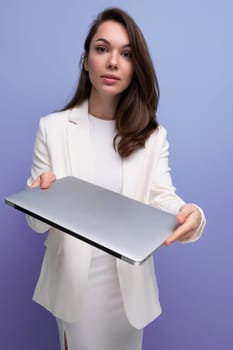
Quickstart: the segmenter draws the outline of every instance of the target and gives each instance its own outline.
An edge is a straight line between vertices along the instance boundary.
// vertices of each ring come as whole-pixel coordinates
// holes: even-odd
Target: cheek
[[[128,70],[127,78],[129,82],[130,83],[133,77],[133,69],[131,66]]]
[[[96,76],[97,76],[99,71],[98,66],[98,64],[96,62],[90,61],[89,60],[87,69],[89,76],[89,78],[93,84],[94,80],[95,81]]]
[[[128,62],[127,66],[126,67],[127,77],[130,79],[132,79],[134,69],[133,71],[133,63],[132,62]]]
[[[90,56],[88,60],[88,70],[94,73],[97,73],[100,67],[100,63],[98,59],[98,57],[96,57]]]

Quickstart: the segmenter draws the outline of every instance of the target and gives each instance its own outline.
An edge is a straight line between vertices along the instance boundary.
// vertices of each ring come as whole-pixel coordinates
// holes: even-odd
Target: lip
[[[110,74],[105,74],[100,77],[102,78],[112,80],[120,80],[120,78],[118,76]]]
[[[101,77],[105,83],[106,84],[110,85],[114,84],[121,79],[116,75],[112,74],[104,74],[102,75],[101,76]]]

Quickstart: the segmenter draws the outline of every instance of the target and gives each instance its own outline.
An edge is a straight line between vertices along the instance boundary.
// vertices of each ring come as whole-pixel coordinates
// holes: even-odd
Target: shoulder
[[[157,131],[158,135],[158,137],[162,138],[166,138],[167,136],[167,131],[165,127],[161,125],[159,125],[155,132]]]
[[[161,145],[165,142],[167,141],[167,132],[166,128],[161,125],[160,124],[157,128],[150,136],[147,140],[146,143],[146,147],[151,146],[149,145],[153,146],[161,144]]]
[[[40,124],[42,124],[46,127],[56,127],[63,126],[68,122],[75,124],[78,122],[86,119],[88,115],[88,101],[86,100],[81,104],[70,109],[49,114],[49,115],[45,116],[40,119]]]
[[[51,125],[52,126],[56,125],[63,124],[69,120],[69,116],[71,112],[71,110],[64,110],[66,111],[61,111],[52,113],[47,115],[40,118],[39,124],[48,127]]]

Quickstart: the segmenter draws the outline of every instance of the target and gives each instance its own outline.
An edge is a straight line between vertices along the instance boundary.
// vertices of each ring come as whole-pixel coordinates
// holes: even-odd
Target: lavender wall
[[[51,316],[31,300],[44,251],[43,244],[44,236],[32,232],[27,226],[23,215],[4,205],[3,197],[24,187],[30,168],[33,144],[39,117],[63,106],[71,95],[77,79],[78,63],[83,41],[90,22],[98,11],[109,5],[117,5],[129,11],[140,25],[146,37],[156,66],[161,88],[161,100],[159,112],[159,121],[168,128],[171,150],[171,163],[173,176],[178,192],[185,200],[198,203],[204,208],[208,222],[203,238],[197,243],[188,245],[175,244],[169,248],[162,247],[156,258],[163,314],[145,330],[144,350],[164,350],[177,349],[181,350],[232,349],[233,345],[232,322],[233,318],[233,284],[230,272],[233,262],[232,199],[233,195],[232,176],[233,141],[232,137],[233,83],[232,66],[233,58],[232,35],[233,30],[232,17],[233,6],[230,1],[200,0],[191,1],[179,0],[169,1],[163,0],[139,2],[120,0],[116,2],[102,1],[52,0],[48,1],[11,0],[1,2],[0,21],[0,46],[1,132],[0,143],[1,161],[0,202],[1,218],[0,270],[0,347],[5,350],[26,349],[58,349],[56,326]]]

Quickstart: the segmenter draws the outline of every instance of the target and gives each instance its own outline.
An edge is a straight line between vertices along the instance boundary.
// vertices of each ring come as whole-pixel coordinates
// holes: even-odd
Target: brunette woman
[[[168,145],[165,129],[157,123],[156,114],[159,97],[159,88],[152,62],[144,37],[138,26],[128,14],[118,8],[111,8],[100,13],[92,25],[85,41],[84,52],[81,61],[81,73],[76,92],[71,100],[62,111],[52,114],[41,119],[36,138],[31,175],[28,181],[28,187],[48,188],[53,181],[68,175],[72,175],[96,184],[174,214],[180,226],[164,243],[168,245],[175,241],[189,242],[198,239],[204,226],[204,216],[200,208],[192,204],[186,204],[175,192],[172,182],[168,164]],[[141,350],[143,328],[160,314],[161,310],[152,257],[140,266],[134,267],[56,229],[50,227],[32,218],[27,219],[33,229],[39,232],[50,231],[46,240],[46,251],[40,275],[33,299],[47,309],[56,317],[60,335],[61,349],[78,350]]]

